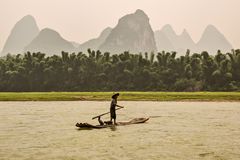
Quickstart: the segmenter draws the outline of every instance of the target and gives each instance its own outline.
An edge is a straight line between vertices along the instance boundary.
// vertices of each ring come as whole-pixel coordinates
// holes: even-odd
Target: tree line
[[[72,53],[62,52],[60,57],[59,55],[47,56],[42,53],[32,53],[28,52],[24,54],[12,55],[8,54],[7,56],[0,58],[0,91],[118,91],[206,91],[240,91],[240,50],[234,50],[230,53],[222,53],[219,51],[213,56],[206,52],[190,54],[189,49],[184,56],[176,56],[177,52],[171,52],[147,53],[133,54],[126,52],[119,54],[111,54],[108,52],[103,53],[88,49],[86,54],[81,52],[77,53]]]

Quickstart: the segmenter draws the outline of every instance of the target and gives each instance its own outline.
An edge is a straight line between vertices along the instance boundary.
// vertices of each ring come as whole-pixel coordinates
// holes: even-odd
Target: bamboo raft
[[[106,123],[103,125],[94,125],[87,123],[76,123],[78,124],[74,125],[80,129],[99,129],[106,128],[110,127],[115,126],[114,124],[110,124]],[[119,126],[129,125],[133,124],[137,124],[144,123],[150,119],[148,118],[135,118],[131,120],[126,122],[116,122],[118,123],[115,125]]]

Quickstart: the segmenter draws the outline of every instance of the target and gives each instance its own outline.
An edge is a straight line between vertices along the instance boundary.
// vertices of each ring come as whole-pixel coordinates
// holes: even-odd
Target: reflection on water
[[[222,103],[212,102],[121,102],[120,100],[119,104],[125,105],[125,109],[117,111],[118,121],[127,121],[137,117],[151,117],[148,123],[125,126],[114,126],[114,128],[109,128],[93,130],[79,130],[74,126],[78,122],[87,122],[93,124],[98,124],[97,120],[90,120],[94,116],[109,110],[109,102],[0,102],[0,159],[54,159],[59,160],[64,159],[97,159],[165,159],[211,159],[240,159],[240,103],[220,102]],[[102,120],[109,120],[109,116],[105,116]]]
[[[113,131],[116,131],[117,130],[117,126],[114,125],[109,128]]]

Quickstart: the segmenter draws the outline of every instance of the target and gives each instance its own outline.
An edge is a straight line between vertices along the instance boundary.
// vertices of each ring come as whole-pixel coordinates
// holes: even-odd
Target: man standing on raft
[[[113,94],[111,103],[110,108],[110,119],[111,123],[113,118],[114,120],[114,124],[116,125],[117,124],[116,121],[116,106],[121,108],[125,108],[124,107],[117,105],[117,99],[120,94],[118,93],[114,94],[114,96]]]

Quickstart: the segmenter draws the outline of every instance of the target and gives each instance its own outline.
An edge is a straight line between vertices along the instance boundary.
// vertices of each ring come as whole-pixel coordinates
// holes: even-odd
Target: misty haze
[[[239,0],[33,0],[0,0],[0,7],[0,114],[0,160],[196,160],[240,160],[240,155],[240,21]]]

